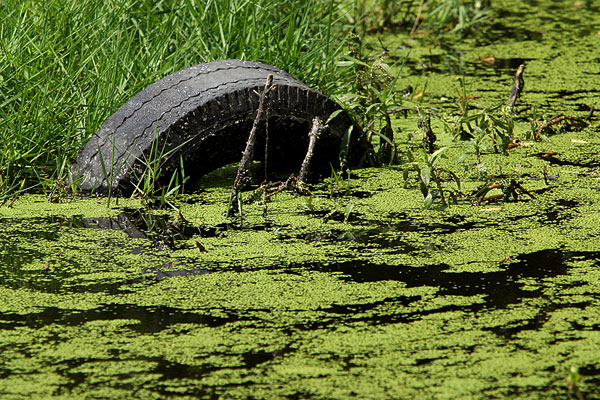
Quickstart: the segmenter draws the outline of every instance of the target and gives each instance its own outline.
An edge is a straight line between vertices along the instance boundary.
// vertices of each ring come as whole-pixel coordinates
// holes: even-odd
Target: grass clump
[[[432,19],[426,16],[444,5],[452,11],[455,1],[436,1],[304,0],[210,0],[202,2],[180,2],[173,0],[112,0],[100,1],[52,0],[43,2],[7,0],[0,3],[0,192],[0,202],[5,202],[24,191],[39,190],[54,195],[68,173],[72,160],[82,146],[111,114],[137,92],[166,75],[198,63],[231,58],[256,60],[275,65],[328,95],[337,95],[369,137],[379,139],[380,151],[369,156],[382,164],[395,163],[397,155],[390,115],[406,111],[396,87],[396,78],[385,61],[388,52],[372,58],[363,39],[376,27],[394,28],[404,23],[406,29],[424,26]],[[440,11],[438,29],[443,31],[459,17]],[[479,10],[476,4],[466,8],[462,1],[456,11]],[[456,29],[469,25],[464,21],[453,25]]]
[[[355,0],[351,2],[346,2],[347,13],[357,25],[357,29],[363,32],[370,32],[406,29],[411,30],[411,36],[417,32],[436,35],[451,32],[466,32],[489,16],[490,1],[482,0]]]
[[[100,1],[54,0],[41,2],[9,0],[0,3],[0,171],[0,201],[36,187],[46,191],[67,174],[71,159],[107,117],[129,98],[145,87],[168,74],[195,64],[220,59],[236,58],[257,60],[278,66],[311,85],[327,93],[351,77],[334,62],[343,52],[343,39],[337,14],[339,0],[210,0],[202,2],[191,2],[140,0],[110,0]]]

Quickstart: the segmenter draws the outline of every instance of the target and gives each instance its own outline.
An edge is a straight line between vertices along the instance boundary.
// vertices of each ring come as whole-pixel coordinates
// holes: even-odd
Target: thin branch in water
[[[269,142],[269,110],[268,103],[265,112],[265,138],[264,161],[264,182],[268,182],[268,164]]]
[[[476,194],[477,199],[476,204],[479,205],[487,201],[493,201],[502,199],[507,202],[511,196],[516,200],[518,199],[518,194],[517,189],[523,194],[527,194],[530,198],[534,199],[536,198],[530,191],[523,187],[519,181],[512,179],[508,184],[500,183],[492,183],[486,186],[479,190]],[[487,196],[488,192],[494,189],[499,189],[503,190],[504,194],[499,194]]]
[[[416,108],[419,118],[418,126],[423,129],[423,140],[424,148],[429,152],[427,153],[432,154],[434,150],[434,145],[437,138],[435,134],[431,128],[430,116],[428,115],[427,121],[425,122],[421,113],[419,107]]]
[[[576,124],[584,125],[588,123],[579,117],[573,116],[564,115],[560,115],[555,117],[551,118],[546,122],[541,125],[535,132],[535,139],[537,140],[542,132],[549,127],[558,123],[565,120],[570,120],[575,121]]]
[[[256,132],[260,121],[263,115],[265,106],[268,102],[268,95],[273,86],[273,75],[269,73],[264,88],[259,98],[259,103],[256,116],[253,123],[237,172],[234,182],[227,213],[227,217],[234,213],[237,204],[239,209],[239,191],[247,181],[248,168],[256,139]]]
[[[594,112],[595,110],[595,108],[596,107],[592,106],[591,105],[589,113],[586,119],[590,122],[593,117]]]
[[[523,74],[525,69],[525,65],[521,64],[518,68],[513,79],[513,86],[509,97],[508,102],[509,107],[514,107],[516,102],[520,95],[524,87],[524,83]]]
[[[315,145],[320,133],[324,126],[322,120],[318,117],[314,117],[312,123],[312,127],[309,133],[309,143],[306,155],[302,163],[301,168],[299,175],[299,186],[302,186],[305,182],[309,167],[313,156],[314,150]]]
[[[415,20],[414,24],[409,35],[409,38],[412,38],[415,33],[420,21],[421,17],[422,10],[423,8],[424,0],[421,0],[419,6]]]

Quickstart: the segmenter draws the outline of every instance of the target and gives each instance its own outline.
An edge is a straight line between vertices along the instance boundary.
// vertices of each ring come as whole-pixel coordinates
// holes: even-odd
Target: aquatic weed
[[[455,203],[460,193],[460,179],[452,171],[438,167],[438,163],[443,154],[452,147],[447,146],[440,148],[430,155],[424,148],[420,148],[417,152],[418,158],[410,149],[407,153],[409,162],[404,165],[403,176],[406,188],[409,181],[409,175],[410,171],[416,171],[420,189],[424,197],[423,207],[428,210],[432,205],[435,199],[439,197],[443,207],[448,207],[448,202],[444,193],[446,192]],[[457,183],[457,192],[443,188],[441,173],[448,173],[452,179]]]
[[[395,88],[400,72],[394,74],[390,66],[386,63],[387,51],[382,45],[383,51],[377,55],[365,54],[363,41],[359,36],[354,35],[350,50],[345,56],[343,61],[338,62],[339,66],[351,67],[355,75],[355,80],[345,88],[345,93],[336,97],[363,130],[369,144],[375,136],[379,139],[379,149],[377,153],[368,155],[371,164],[394,164],[397,159],[397,149],[394,139],[394,130],[392,126],[392,119],[393,115],[407,110],[402,105],[402,96]]]

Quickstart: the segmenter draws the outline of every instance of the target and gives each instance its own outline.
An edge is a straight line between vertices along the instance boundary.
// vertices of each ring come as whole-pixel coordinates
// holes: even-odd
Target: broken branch
[[[264,112],[265,105],[268,101],[268,94],[272,87],[273,75],[269,73],[264,88],[259,98],[259,103],[256,116],[253,123],[237,172],[234,183],[230,199],[229,208],[227,212],[228,217],[234,212],[235,206],[239,201],[239,190],[247,181],[248,166],[252,155],[256,138],[256,132],[260,121]]]
[[[493,201],[502,199],[505,201],[509,201],[510,197],[512,196],[514,200],[518,200],[518,194],[517,189],[523,194],[527,194],[530,198],[535,199],[535,196],[528,190],[522,186],[520,182],[512,178],[507,184],[501,183],[492,183],[480,189],[475,195],[477,198],[476,204],[479,205],[487,201]],[[494,189],[500,189],[504,192],[502,194],[498,194],[487,196],[488,193]]]
[[[308,147],[307,152],[303,161],[301,167],[298,180],[299,180],[298,184],[300,187],[304,184],[306,180],[306,176],[312,159],[316,142],[320,133],[323,128],[322,120],[318,117],[314,117],[312,123],[312,127],[309,133],[309,143]]]
[[[542,132],[543,131],[549,127],[558,123],[565,120],[572,120],[577,122],[578,123],[583,125],[588,123],[586,121],[578,117],[565,115],[560,115],[549,119],[548,121],[544,123],[536,130],[535,135],[535,139],[537,140]]]
[[[525,64],[520,64],[518,68],[513,79],[513,86],[509,97],[508,102],[509,107],[514,107],[514,106],[524,87],[524,83],[523,74],[525,68]]]
[[[423,129],[423,143],[425,148],[429,154],[432,154],[434,150],[434,144],[437,138],[435,134],[431,128],[430,116],[428,115],[427,121],[425,122],[422,115],[421,115],[419,107],[416,108],[419,118],[418,126]]]

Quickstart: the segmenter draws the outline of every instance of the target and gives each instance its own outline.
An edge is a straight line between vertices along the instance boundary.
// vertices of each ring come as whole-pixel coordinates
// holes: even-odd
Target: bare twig
[[[305,183],[309,167],[313,156],[314,150],[315,145],[320,133],[323,128],[322,120],[318,117],[314,117],[312,122],[312,126],[311,130],[309,134],[309,143],[306,155],[302,163],[301,168],[299,175],[298,181],[298,185],[301,186]]]
[[[520,189],[523,193],[527,194],[530,198],[535,199],[536,197],[528,190],[522,186],[520,182],[516,181],[513,181],[516,188]]]
[[[532,104],[527,106],[521,107],[515,111],[515,114],[520,114],[533,108]]]
[[[503,195],[486,196],[486,195],[490,190],[495,189],[502,189],[505,187],[501,184],[497,183],[493,183],[485,187],[478,192],[477,203],[478,205],[485,201],[493,200],[498,199],[503,197]]]
[[[55,196],[58,189],[59,181],[56,181],[53,186],[50,193],[47,198],[47,201],[51,203],[53,203],[57,202],[57,200]]]
[[[265,139],[264,160],[264,181],[265,183],[268,179],[268,164],[269,142],[269,107],[266,107],[265,114]]]
[[[508,105],[513,108],[524,87],[524,83],[523,74],[525,68],[525,64],[521,64],[518,68],[513,79],[513,85],[508,101]]]
[[[560,115],[549,119],[548,121],[544,123],[536,130],[535,135],[535,139],[537,140],[542,132],[544,130],[551,126],[556,124],[564,120],[571,120],[575,121],[580,124],[586,124],[586,121],[578,117],[565,115]]]
[[[418,126],[423,129],[423,143],[426,150],[431,154],[434,150],[434,144],[437,138],[431,128],[430,120],[430,116],[428,116],[426,123],[421,115],[419,107],[416,108],[419,118]]]
[[[590,110],[586,119],[589,121],[593,118],[594,110],[595,112],[595,108],[596,107],[592,106],[591,105]]]
[[[301,166],[299,176],[297,177],[292,174],[285,182],[278,182],[271,184],[266,184],[266,179],[259,190],[262,190],[263,196],[263,217],[266,218],[268,209],[268,200],[273,194],[288,190],[295,189],[302,193],[311,193],[304,186],[310,165],[314,152],[315,145],[321,131],[324,127],[322,121],[319,117],[314,117],[311,130],[309,133],[309,142],[307,152]]]
[[[476,204],[479,205],[484,202],[489,201],[493,201],[497,200],[504,199],[504,201],[509,201],[511,195],[516,201],[518,198],[517,188],[522,194],[527,194],[530,198],[535,199],[536,197],[528,190],[522,186],[520,182],[514,179],[511,179],[508,184],[500,183],[492,183],[486,186],[481,189],[476,193],[477,199]],[[504,194],[499,194],[487,196],[488,193],[494,189],[499,189],[503,190]]]
[[[235,179],[230,199],[230,204],[227,213],[228,218],[233,213],[239,200],[239,190],[247,181],[248,167],[253,150],[256,138],[256,131],[263,114],[265,105],[268,101],[268,94],[272,87],[273,75],[269,73],[264,88],[259,98],[259,104],[255,118],[240,162]]]
[[[486,196],[488,197],[483,197],[478,199],[477,204],[479,205],[484,202],[487,202],[499,200],[503,198],[504,196],[504,194],[495,194],[497,195]]]
[[[384,45],[381,39],[381,38],[378,37],[378,41],[379,41],[381,47],[385,54],[389,53],[390,50],[386,47]]]
[[[419,24],[419,22],[421,18],[421,14],[423,6],[424,0],[421,0],[419,5],[419,9],[418,9],[414,24],[409,35],[409,38],[412,38]]]
[[[266,183],[256,190],[259,191],[263,194],[263,202],[266,202],[274,195],[282,192],[288,190],[296,191],[302,194],[312,195],[312,192],[299,184],[298,179],[293,173],[284,182],[280,181],[270,183]],[[265,207],[264,203],[263,204],[263,208]]]
[[[12,207],[14,203],[20,195],[18,192],[10,201],[7,206],[7,208],[12,208]]]

